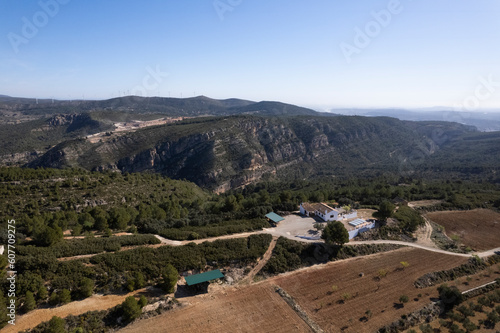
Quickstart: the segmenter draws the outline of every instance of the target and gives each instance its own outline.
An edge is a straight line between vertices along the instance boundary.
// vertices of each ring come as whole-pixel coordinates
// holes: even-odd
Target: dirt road
[[[425,222],[424,226],[418,229],[415,235],[417,239],[416,243],[422,245],[434,248],[438,248],[437,247],[431,238],[432,232],[432,227],[430,223],[426,217],[423,217],[425,221]]]
[[[158,235],[154,235],[161,241],[161,244],[151,245],[147,245],[150,247],[159,247],[167,245],[174,246],[181,246],[193,242],[197,244],[205,242],[211,242],[222,239],[229,239],[249,237],[250,235],[266,233],[271,234],[275,238],[282,236],[293,240],[307,243],[322,242],[324,240],[313,240],[300,238],[296,235],[308,235],[313,229],[314,220],[297,216],[287,216],[286,223],[282,223],[275,228],[266,228],[262,230],[221,236],[196,240],[184,241],[178,241],[167,239]],[[417,233],[418,241],[414,243],[409,242],[385,240],[367,241],[350,241],[347,245],[372,244],[382,244],[380,243],[403,245],[422,249],[435,252],[465,257],[470,257],[474,255],[481,257],[491,256],[500,250],[500,247],[482,252],[478,252],[467,254],[463,254],[445,251],[437,248],[431,239],[432,227],[426,218],[425,226]],[[83,256],[74,256],[76,257],[61,258],[58,260],[71,260],[81,258]],[[126,249],[130,249],[143,246],[131,246]],[[85,255],[85,257],[91,257],[95,255]]]
[[[375,240],[373,241],[352,241],[348,243],[349,245],[372,244],[393,244],[407,246],[421,249],[433,252],[451,255],[453,256],[470,257],[476,255],[482,258],[487,257],[492,255],[496,252],[500,252],[500,248],[492,249],[487,251],[481,252],[476,252],[464,254],[465,253],[455,253],[428,246],[415,243],[405,242],[401,241],[385,240]]]

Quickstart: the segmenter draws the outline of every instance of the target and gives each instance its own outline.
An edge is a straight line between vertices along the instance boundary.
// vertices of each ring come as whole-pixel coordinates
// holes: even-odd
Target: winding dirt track
[[[374,244],[393,244],[407,246],[427,250],[433,252],[465,257],[471,257],[474,255],[481,257],[487,257],[492,255],[496,252],[500,252],[500,247],[480,252],[472,252],[468,254],[458,253],[442,250],[430,244],[426,241],[419,241],[415,243],[409,242],[389,240],[375,240],[371,241],[350,241],[347,245]],[[272,231],[272,229],[266,229],[259,231],[242,233],[191,241],[177,241],[166,239],[160,236],[154,235],[163,242],[161,244],[151,245],[149,247],[159,247],[167,245],[174,246],[180,246],[185,245],[191,242],[198,244],[205,242],[212,242],[216,240],[223,239],[244,238],[256,234],[267,233],[271,234],[275,237],[277,237]],[[292,235],[279,235],[296,241],[308,243],[315,242],[323,242],[323,240],[318,240],[312,241],[299,238]],[[57,260],[64,261],[91,257],[99,254],[91,254],[89,255],[60,258]],[[429,225],[425,232],[427,237],[430,239],[430,234],[432,231],[430,225]],[[143,245],[133,246],[127,247],[127,250],[139,247],[143,247]]]
[[[433,229],[428,219],[424,216],[423,217],[425,221],[425,224],[417,230],[415,236],[417,239],[416,243],[419,244],[431,247],[437,248],[436,244],[432,241],[431,237]]]
[[[277,242],[278,238],[278,237],[274,236],[266,252],[258,263],[240,283],[241,284],[248,283],[252,283],[253,279],[267,263],[270,258],[271,258],[272,254]]]
[[[493,249],[481,252],[479,252],[467,253],[469,254],[451,252],[432,247],[415,243],[411,243],[402,241],[384,240],[375,240],[373,241],[357,241],[349,242],[348,245],[372,244],[393,244],[407,246],[421,249],[433,252],[451,255],[456,256],[467,257],[471,257],[475,255],[482,257],[487,257],[492,255],[496,252],[500,252],[500,248]]]

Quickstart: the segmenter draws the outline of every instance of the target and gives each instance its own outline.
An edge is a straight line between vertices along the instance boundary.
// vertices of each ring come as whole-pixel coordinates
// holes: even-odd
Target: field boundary
[[[292,297],[282,288],[278,286],[274,286],[276,291],[282,298],[298,315],[311,329],[313,332],[318,333],[324,333],[324,332],[317,323],[312,320],[308,315]]]
[[[464,291],[461,293],[464,295],[477,290],[487,287],[491,285],[498,284],[499,282],[495,280],[495,281],[490,282],[474,288]]]
[[[378,333],[387,332],[399,332],[417,326],[417,325],[425,322],[429,322],[428,318],[433,318],[430,323],[445,312],[445,309],[441,300],[437,301],[434,301],[427,305],[411,313],[406,315],[406,319],[399,319],[396,321],[377,330]],[[464,303],[466,299],[483,295],[495,289],[488,286],[494,285],[499,283],[496,280],[462,292],[460,293],[466,297],[462,303]],[[468,295],[472,292],[476,292],[474,295]]]

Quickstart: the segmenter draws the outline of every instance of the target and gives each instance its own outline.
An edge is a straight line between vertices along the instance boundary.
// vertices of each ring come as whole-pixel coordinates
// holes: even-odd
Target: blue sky
[[[128,94],[152,96],[190,97],[197,94],[219,99],[235,97],[252,100],[276,100],[311,107],[407,107],[412,108],[442,106],[475,110],[500,107],[500,2],[493,0],[399,0],[319,0],[315,1],[281,0],[205,0],[189,1],[47,0],[33,1],[5,0],[0,3],[0,94],[15,96],[66,99],[103,99]],[[378,22],[374,15],[375,11],[380,16]]]

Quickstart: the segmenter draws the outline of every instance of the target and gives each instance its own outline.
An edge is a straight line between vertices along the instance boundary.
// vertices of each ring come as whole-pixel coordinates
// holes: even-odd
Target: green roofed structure
[[[219,269],[211,271],[210,271],[199,274],[189,276],[185,277],[186,282],[188,286],[191,286],[206,282],[220,278],[223,278],[224,276]]]
[[[273,212],[266,214],[265,216],[272,224],[276,225],[280,222],[284,220],[284,218],[280,216]]]

